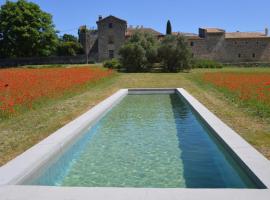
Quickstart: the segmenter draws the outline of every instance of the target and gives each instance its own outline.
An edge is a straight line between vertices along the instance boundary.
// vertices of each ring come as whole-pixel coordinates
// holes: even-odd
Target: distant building
[[[195,58],[204,59],[210,59],[222,62],[263,62],[261,61],[270,62],[270,39],[267,28],[264,33],[256,32],[236,32],[226,33],[226,30],[215,28],[199,28],[199,34],[177,32],[172,34],[179,34],[184,36],[187,40],[188,44],[191,48],[192,54]],[[79,39],[85,50],[88,50],[90,60],[98,61],[102,61],[113,58],[119,58],[118,52],[120,48],[129,37],[137,31],[150,33],[154,35],[159,39],[164,37],[163,34],[150,28],[145,28],[141,26],[133,27],[131,26],[127,27],[127,23],[126,21],[113,16],[109,16],[105,18],[99,17],[97,24],[97,30],[87,30],[85,26],[80,27],[79,32]]]

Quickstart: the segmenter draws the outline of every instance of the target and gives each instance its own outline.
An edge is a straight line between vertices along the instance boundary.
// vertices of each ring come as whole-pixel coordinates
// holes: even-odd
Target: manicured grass
[[[35,110],[31,110],[9,119],[0,122],[0,165],[2,165],[49,135],[59,128],[66,124],[98,103],[121,88],[152,88],[183,87],[193,95],[226,123],[239,133],[243,137],[267,157],[270,158],[270,125],[268,118],[262,118],[249,114],[245,108],[240,107],[236,104],[231,102],[223,93],[213,88],[204,86],[197,83],[196,78],[202,73],[212,71],[246,71],[251,72],[255,70],[270,72],[270,69],[262,68],[257,69],[251,68],[246,69],[238,68],[223,68],[225,69],[199,70],[194,70],[189,73],[179,73],[175,74],[165,73],[118,73],[111,78],[103,80],[88,88],[82,92],[67,97],[63,99],[57,99],[41,106]]]

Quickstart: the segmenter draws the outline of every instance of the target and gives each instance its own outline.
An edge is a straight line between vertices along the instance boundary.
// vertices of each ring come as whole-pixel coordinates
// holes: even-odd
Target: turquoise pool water
[[[49,167],[41,172],[39,176],[26,184],[58,186],[116,187],[142,187],[165,188],[256,188],[256,186],[234,159],[229,154],[217,140],[208,128],[201,121],[187,104],[176,94],[166,94],[158,95],[129,95],[122,100],[119,104],[110,111],[98,122],[84,134],[79,138],[77,142],[72,146],[57,160]]]

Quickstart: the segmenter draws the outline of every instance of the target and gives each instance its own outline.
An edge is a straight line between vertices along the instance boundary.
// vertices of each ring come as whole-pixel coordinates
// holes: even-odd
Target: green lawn
[[[46,104],[43,104],[40,108],[26,112],[14,117],[0,121],[0,165],[2,165],[49,135],[59,128],[66,124],[98,103],[116,91],[121,88],[152,88],[183,87],[242,136],[270,160],[270,126],[269,119],[265,118],[260,118],[251,114],[237,104],[233,103],[221,93],[213,88],[205,87],[197,83],[196,79],[200,73],[208,71],[249,71],[247,72],[257,71],[270,72],[270,68],[225,68],[223,69],[204,70],[202,69],[194,70],[189,73],[119,73],[112,78],[104,80],[92,86],[80,93],[64,98],[52,101]]]

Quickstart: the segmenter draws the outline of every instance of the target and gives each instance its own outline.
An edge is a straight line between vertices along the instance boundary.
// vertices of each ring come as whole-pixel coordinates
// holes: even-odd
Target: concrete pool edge
[[[270,162],[236,133],[186,91],[181,88],[171,88],[161,89],[122,89],[112,95],[87,112],[54,133],[50,136],[28,150],[0,168],[0,197],[4,199],[80,199],[92,198],[97,199],[125,199],[147,199],[151,200],[164,199],[229,199],[227,198],[238,199],[269,199],[270,193],[269,189],[214,189],[166,188],[162,189],[156,188],[91,188],[71,187],[29,186],[13,185],[22,181],[27,175],[28,170],[34,171],[56,154],[62,151],[64,145],[68,143],[81,132],[84,128],[95,121],[124,97],[128,94],[144,94],[169,93],[179,92],[188,102],[215,131],[222,139],[247,166],[261,181],[268,188],[270,187]],[[26,159],[30,159],[30,162],[26,162]],[[66,131],[70,132],[67,135]],[[89,122],[91,119],[93,122]]]
[[[0,194],[1,200],[12,200],[16,199],[23,200],[49,200],[80,200],[84,199],[105,200],[176,200],[182,199],[195,200],[226,200],[230,199],[245,200],[269,200],[270,192],[269,190],[247,189],[198,189],[176,188],[170,188],[166,189],[160,188],[97,188],[75,187],[60,187],[38,186],[5,186],[0,188]]]
[[[185,90],[181,88],[176,89],[187,101],[193,108],[202,118],[215,132],[218,136],[230,149],[246,166],[262,183],[264,185],[269,189],[270,187],[270,161],[266,158],[252,146],[247,142],[238,134],[227,125],[219,118],[211,112],[203,105],[196,99]]]
[[[11,185],[18,184],[22,182],[33,174],[37,170],[54,156],[60,153],[65,147],[67,145],[83,131],[84,129],[92,124],[105,114],[111,108],[124,98],[128,93],[128,89],[121,89],[109,97],[92,108],[88,111],[77,118],[56,131],[46,138],[26,151],[15,158],[0,168],[0,185]]]

